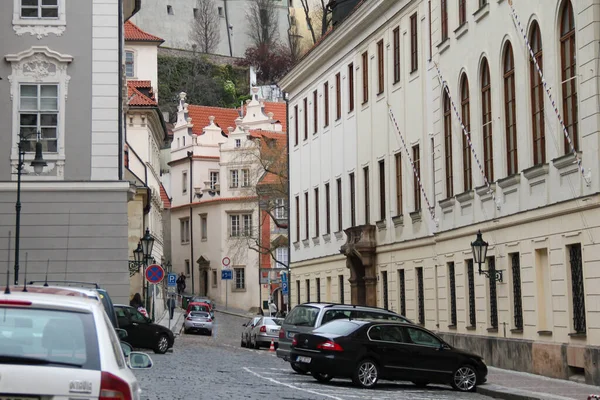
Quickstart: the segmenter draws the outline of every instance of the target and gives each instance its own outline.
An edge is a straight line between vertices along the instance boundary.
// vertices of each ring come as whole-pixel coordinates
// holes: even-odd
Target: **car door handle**
[[[132,323],[133,326],[138,326],[138,323]]]

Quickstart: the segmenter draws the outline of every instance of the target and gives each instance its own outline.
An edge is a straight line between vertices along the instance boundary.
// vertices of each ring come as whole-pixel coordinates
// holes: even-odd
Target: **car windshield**
[[[199,305],[195,305],[191,306],[191,311],[208,311],[208,308],[206,306]]]
[[[346,320],[336,320],[325,324],[318,328],[313,330],[312,333],[316,334],[323,333],[333,334],[337,335],[344,336],[348,335],[355,331],[363,325],[357,323]]]
[[[189,315],[193,318],[206,318],[210,315],[208,313],[204,312],[193,312]]]
[[[100,368],[99,352],[93,314],[43,309],[13,308],[0,308],[0,364],[50,365],[64,366],[96,370]]]
[[[263,322],[264,325],[272,325],[281,326],[283,321],[282,319],[272,318],[265,318]]]
[[[286,318],[284,323],[299,326],[309,326],[314,327],[316,323],[317,317],[319,314],[319,308],[314,307],[310,306],[296,306]]]

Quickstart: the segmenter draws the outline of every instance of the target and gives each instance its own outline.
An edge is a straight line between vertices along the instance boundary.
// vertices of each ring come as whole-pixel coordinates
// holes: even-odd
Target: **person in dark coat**
[[[182,271],[176,282],[177,286],[178,292],[181,296],[185,290],[186,286],[185,282],[186,278]]]

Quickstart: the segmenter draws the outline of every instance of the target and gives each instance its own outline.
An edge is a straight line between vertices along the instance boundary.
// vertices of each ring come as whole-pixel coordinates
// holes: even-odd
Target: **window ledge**
[[[554,167],[560,170],[572,165],[577,164],[577,159],[574,153],[570,153],[559,157],[558,157],[552,160]],[[577,156],[581,157],[581,152],[577,152]]]
[[[454,324],[450,325],[448,325],[448,329],[455,330],[457,329],[457,326]]]
[[[294,242],[296,243],[293,243],[295,250],[299,250],[300,248],[300,243],[298,242]]]
[[[323,237],[324,243],[330,243],[331,241],[331,235],[329,234],[325,234],[321,237]]]
[[[468,22],[465,22],[454,31],[455,35],[455,39],[459,39],[465,34],[468,32]]]
[[[568,336],[575,339],[585,339],[587,338],[587,334],[584,332],[579,333],[575,332],[571,333],[569,333]]]
[[[203,238],[202,237],[201,242],[207,242],[207,238]]]
[[[422,215],[421,210],[415,210],[417,211],[412,212],[409,214],[413,224],[422,220]]]
[[[460,204],[467,202],[474,199],[474,192],[473,190],[469,190],[457,195],[456,194],[456,199]]]
[[[543,336],[552,336],[552,331],[544,330],[539,330],[541,331],[537,331],[538,335]]]
[[[446,210],[451,208],[455,205],[456,201],[456,198],[454,197],[450,197],[443,200],[440,200],[438,203],[442,210]]]
[[[310,243],[309,239],[306,239],[302,240],[302,243],[304,248],[308,248],[310,244]]]
[[[479,22],[482,19],[489,14],[489,2],[487,2],[487,3],[478,9],[473,15],[475,19],[475,22]]]
[[[231,292],[246,292],[246,288],[239,289],[235,289],[233,288],[232,287]]]
[[[489,185],[489,189],[485,184],[475,188],[475,192],[476,192],[478,196],[483,197],[489,195],[493,192],[495,192],[496,186],[495,182]]]
[[[334,234],[337,240],[342,240],[343,238],[343,231],[337,231],[339,232],[335,232]]]
[[[471,331],[473,331],[477,329],[477,327],[475,326],[468,326],[467,325],[466,330]]]
[[[403,226],[404,224],[403,225],[404,220],[403,215],[399,215],[392,217],[392,221],[395,227],[399,226]]]
[[[318,236],[312,238],[313,245],[316,246],[320,244],[320,237]]]
[[[381,221],[376,221],[376,225],[378,230],[380,231],[386,229],[386,220],[379,220]]]
[[[510,332],[514,334],[521,334],[523,333],[523,329],[517,328],[513,329],[511,329]]]
[[[487,332],[490,333],[496,333],[498,332],[498,328],[490,327],[491,328],[487,328]]]
[[[449,37],[446,37],[441,43],[437,45],[438,51],[440,55],[444,53],[450,46],[450,41]]]
[[[547,163],[543,164],[539,164],[530,168],[523,170],[523,173],[526,179],[530,180],[540,176],[547,175],[549,171],[549,165],[550,164]]]
[[[521,174],[519,173],[515,173],[517,174],[514,174],[498,180],[497,183],[500,188],[505,189],[512,186],[516,186],[520,181]]]

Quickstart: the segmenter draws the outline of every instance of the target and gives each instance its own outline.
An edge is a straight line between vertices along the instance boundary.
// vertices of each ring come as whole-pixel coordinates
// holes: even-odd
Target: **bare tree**
[[[312,38],[313,44],[315,44],[317,40],[313,26],[311,13],[309,4],[309,0],[300,0],[301,4],[303,8],[306,20],[307,26],[310,32]]]
[[[257,49],[265,46],[269,47],[277,42],[279,38],[279,30],[276,0],[251,0],[247,14],[249,25],[248,34]]]
[[[289,47],[291,59],[291,63],[294,64],[300,59],[304,52],[302,47],[302,36],[299,34],[298,29],[296,24],[290,24],[290,28],[288,33],[289,37]]]
[[[217,7],[214,0],[197,0],[194,22],[190,34],[190,38],[194,43],[198,45],[199,49],[202,53],[212,53],[219,43],[220,41],[220,30],[219,32],[220,19],[217,12]]]
[[[331,12],[327,10],[326,0],[320,0],[320,2],[312,13],[313,15],[313,19],[316,31],[319,32],[317,39],[318,40],[325,35],[328,30],[331,26]]]

